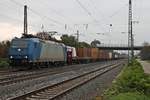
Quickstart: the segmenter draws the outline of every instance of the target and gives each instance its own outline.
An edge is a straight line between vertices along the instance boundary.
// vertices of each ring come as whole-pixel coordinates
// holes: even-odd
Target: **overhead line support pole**
[[[128,47],[132,48],[131,49],[131,53],[130,55],[130,50],[128,50],[128,62],[129,64],[130,60],[134,58],[134,48],[133,50],[134,46],[133,36],[132,23],[132,0],[129,0],[129,14],[128,27]]]
[[[27,34],[28,33],[27,26],[28,28],[27,23],[27,5],[25,5],[24,8],[24,34]]]
[[[77,42],[79,42],[79,30],[77,30]]]

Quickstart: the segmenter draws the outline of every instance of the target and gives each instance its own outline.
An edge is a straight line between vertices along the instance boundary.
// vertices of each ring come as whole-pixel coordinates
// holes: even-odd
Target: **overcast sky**
[[[19,37],[23,31],[23,6],[24,4],[28,5],[28,25],[29,33],[35,34],[36,32],[43,31],[56,31],[60,33],[61,34],[74,34],[78,30],[80,31],[80,35],[79,40],[81,41],[85,41],[89,43],[93,40],[95,39],[99,40],[103,43],[123,44],[127,44],[128,19],[128,0],[0,0],[0,35],[0,41],[4,40],[11,39],[14,37]],[[133,20],[140,22],[134,24],[133,27],[134,36],[136,45],[140,45],[145,41],[150,42],[149,35],[150,27],[149,29],[150,21],[150,15],[149,11],[150,7],[150,1],[148,0],[132,0],[133,2]],[[65,29],[65,24],[67,25],[67,29]],[[42,30],[42,26],[43,24],[44,28]],[[95,34],[97,33],[102,33],[100,34]],[[112,26],[109,25],[112,24]]]

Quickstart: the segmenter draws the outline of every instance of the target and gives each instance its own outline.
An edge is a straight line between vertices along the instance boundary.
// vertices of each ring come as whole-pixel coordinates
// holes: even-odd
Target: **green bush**
[[[150,79],[146,74],[145,76],[144,71],[140,63],[139,63],[135,60],[134,59],[133,63],[126,67],[124,71],[120,77],[118,79],[116,83],[117,87],[118,85],[119,92],[136,92],[136,91],[147,94],[150,90]]]
[[[119,76],[113,83],[112,87],[107,90],[106,90],[104,94],[108,97],[117,96],[121,93],[129,93],[127,92],[134,93],[138,93],[142,95],[150,95],[150,77],[148,75],[144,74],[144,71],[140,63],[139,63],[135,60],[133,60],[132,63],[131,63],[123,69],[122,73]],[[121,100],[123,99],[119,99],[117,100]]]
[[[110,98],[110,100],[150,100],[150,98],[147,97],[147,96],[139,94],[140,93],[121,93],[116,96]]]
[[[6,59],[2,59],[1,57],[0,62],[0,68],[5,68],[9,66],[8,60]]]

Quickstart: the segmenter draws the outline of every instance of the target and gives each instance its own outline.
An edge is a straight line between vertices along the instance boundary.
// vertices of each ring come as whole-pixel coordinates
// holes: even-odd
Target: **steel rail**
[[[56,74],[61,73],[72,70],[76,70],[80,69],[76,67],[72,67],[71,69],[68,69],[68,67],[64,67],[66,68],[63,68],[63,70],[56,69],[55,71],[53,70],[51,70],[43,72],[44,71],[36,73],[32,73],[25,75],[18,76],[14,77],[10,77],[2,79],[0,79],[0,86],[4,86],[9,85],[15,83],[24,82],[25,81],[34,79],[46,76]],[[96,65],[96,64],[97,63],[93,64]],[[87,64],[86,66],[88,66]]]
[[[57,98],[74,89],[90,81],[91,80],[92,80],[101,75],[102,75],[107,72],[113,69],[122,64],[123,64],[122,61],[121,63],[113,65],[107,65],[102,67],[95,70],[90,71],[85,73],[78,76],[72,77],[74,78],[68,79],[63,81],[49,86],[43,87],[42,88],[37,90],[33,90],[33,91],[23,95],[17,97],[11,98],[9,99],[12,100],[28,100],[32,99],[32,100],[36,99],[34,100],[41,99],[47,99],[49,100]]]

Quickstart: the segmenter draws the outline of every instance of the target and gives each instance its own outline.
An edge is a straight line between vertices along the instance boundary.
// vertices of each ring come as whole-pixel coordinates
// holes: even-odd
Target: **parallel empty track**
[[[0,79],[0,85],[3,86],[12,84],[16,84],[17,83],[26,81],[42,77],[51,75],[56,74],[57,74],[73,70],[77,70],[81,68],[81,66],[76,66],[77,67],[68,68],[70,67],[65,67],[60,70],[59,68],[57,69],[52,70],[54,69],[49,70],[51,69],[49,69],[45,71],[46,70],[42,71],[36,72],[31,73],[33,72],[27,74],[23,74],[18,76],[14,75],[16,76],[12,76]],[[97,64],[98,63],[94,63],[92,64],[82,65],[82,66],[86,66],[87,67],[92,65],[93,66]]]
[[[44,87],[41,87],[43,88],[37,90],[33,90],[33,91],[18,97],[10,98],[12,100],[51,100],[60,98],[61,96],[78,87],[84,84],[85,84],[90,81],[111,70],[119,66],[124,63],[118,63],[120,64],[107,65],[85,73],[77,76],[74,76],[73,78],[65,80],[56,84]]]

